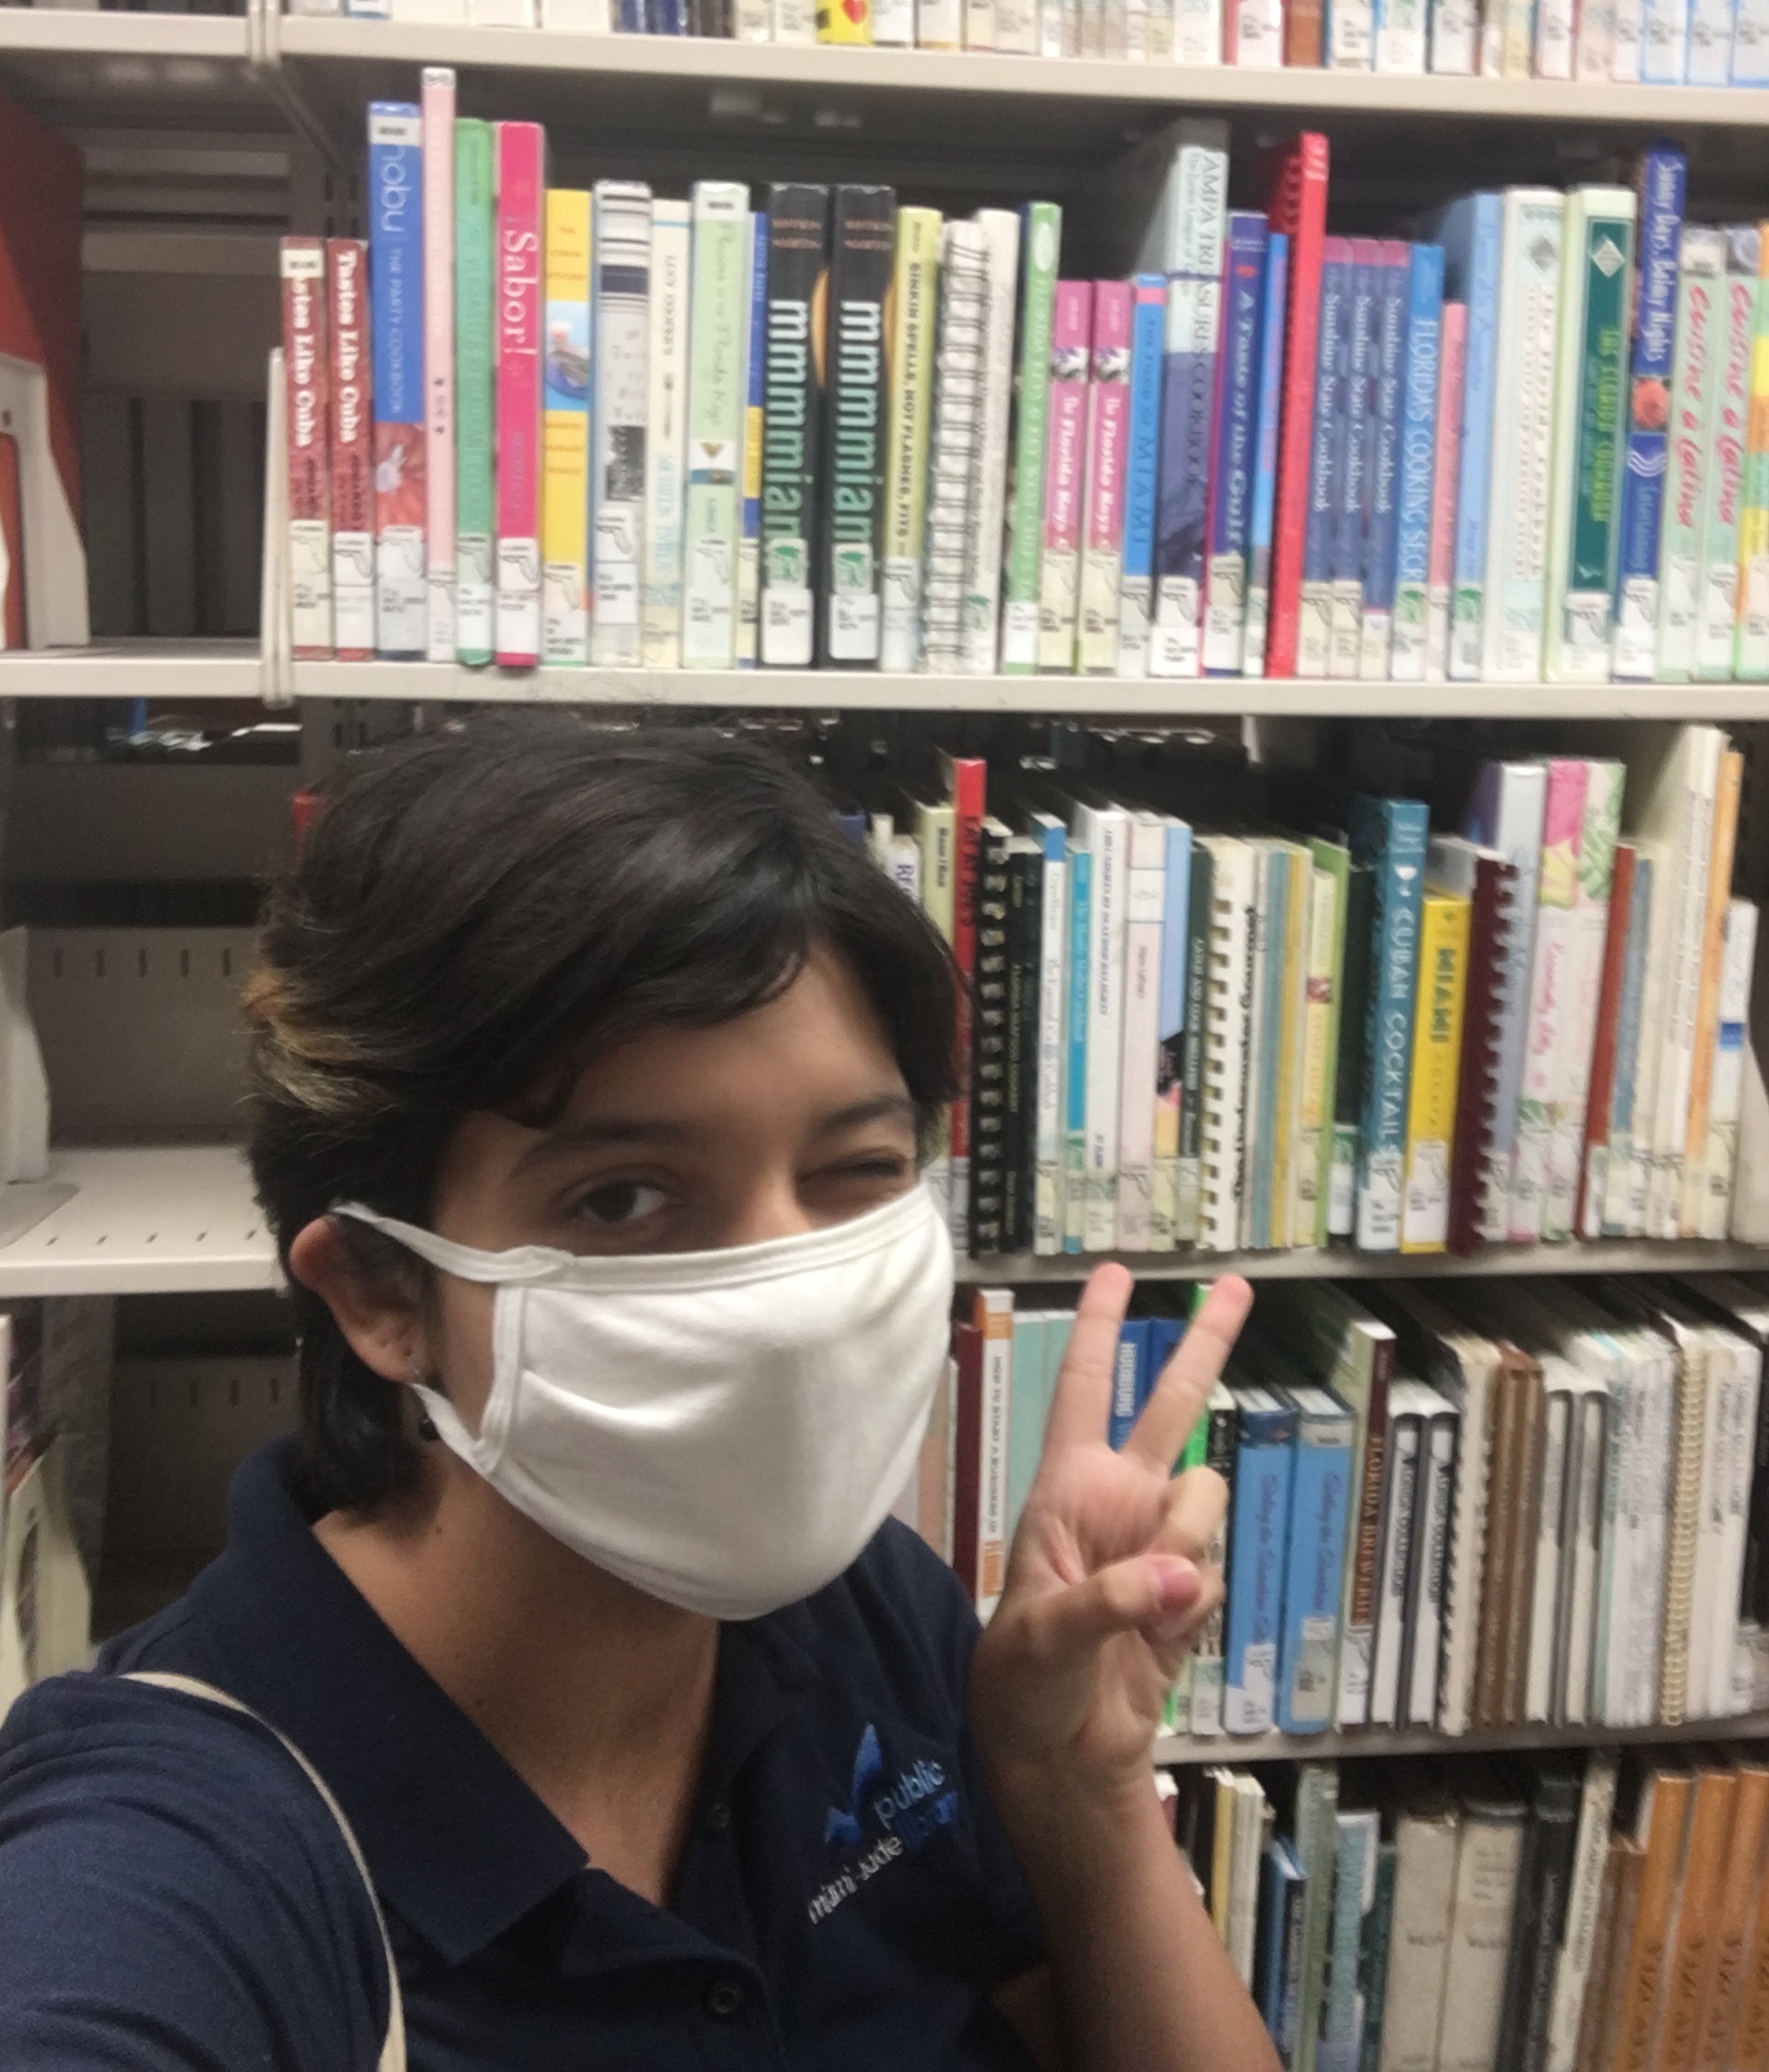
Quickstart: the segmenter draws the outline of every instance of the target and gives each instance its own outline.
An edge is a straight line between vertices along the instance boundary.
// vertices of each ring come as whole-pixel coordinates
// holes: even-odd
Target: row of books
[[[892,791],[888,810],[854,810],[854,830],[948,937],[968,987],[958,1041],[969,1078],[931,1177],[947,1199],[955,1241],[976,1254],[1268,1250],[1340,1243],[1369,1252],[1470,1252],[1485,1242],[1724,1238],[1734,1193],[1756,929],[1756,906],[1730,896],[1743,761],[1716,727],[1619,731],[1614,756],[1465,761],[1454,833],[1432,833],[1424,800],[1335,792],[1313,777],[1305,801],[1276,795],[1246,832],[1211,833],[1166,810],[1181,780],[1133,773],[1122,789],[1068,791],[1047,771],[991,772],[982,757],[944,756],[931,787]]]
[[[1174,1773],[1163,1787],[1177,1833],[1226,1947],[1256,1999],[1287,2072],[1759,2072],[1769,2057],[1769,1765],[1757,1754],[1650,1752],[1388,1765],[1302,1765],[1292,1772],[1226,1768]]]
[[[1363,71],[1725,86],[1769,84],[1769,13],[1759,0],[1610,0],[1597,6],[1560,0],[291,0],[290,12],[425,23],[724,38],[756,43],[869,45],[1078,59]]]
[[[292,651],[559,665],[840,668],[1177,678],[1271,674],[1414,681],[1769,677],[1769,247],[1758,225],[1684,226],[1685,157],[1668,146],[1643,154],[1636,193],[1616,185],[1473,194],[1431,220],[1431,242],[1324,237],[1325,139],[1307,137],[1285,158],[1270,211],[1228,210],[1228,132],[1218,122],[1181,125],[1131,280],[1060,279],[1061,210],[1048,203],[950,221],[881,187],[778,184],[758,213],[745,186],[705,181],[681,204],[632,182],[550,191],[538,125],[454,121],[453,74],[426,73],[424,107],[377,102],[371,113],[371,240],[283,241]]]
[[[1529,1724],[1633,1728],[1743,1714],[1757,1705],[1769,1611],[1769,1399],[1760,1387],[1769,1301],[1760,1284],[1717,1277],[1565,1283],[1371,1284],[1355,1295],[1324,1281],[1262,1285],[1250,1323],[1189,1444],[1184,1464],[1212,1466],[1229,1486],[1229,1508],[1217,1549],[1227,1596],[1169,1697],[1168,1730],[1198,1737],[1375,1728],[1464,1733]],[[980,1289],[955,1328],[953,1370],[900,1514],[953,1563],[986,1616],[1030,1480],[1072,1318],[1065,1309],[1018,1309],[1009,1290]],[[1121,1336],[1109,1437],[1121,1445],[1186,1327],[1186,1290],[1145,1289]]]

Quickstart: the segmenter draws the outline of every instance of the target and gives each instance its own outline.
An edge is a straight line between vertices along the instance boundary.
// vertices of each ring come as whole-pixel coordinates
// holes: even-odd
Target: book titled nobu
[[[880,636],[880,561],[883,548],[884,456],[886,400],[884,317],[894,257],[895,193],[891,187],[850,185],[837,186],[833,196],[825,455],[826,491],[823,504],[819,589],[818,661],[822,665],[876,667]]]

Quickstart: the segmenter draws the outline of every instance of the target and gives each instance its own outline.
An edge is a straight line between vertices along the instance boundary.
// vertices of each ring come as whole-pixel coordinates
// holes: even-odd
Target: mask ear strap
[[[463,1245],[427,1230],[385,1215],[356,1202],[336,1202],[329,1211],[376,1229],[435,1268],[462,1280],[485,1284],[536,1281],[556,1275],[561,1268],[574,1263],[572,1255],[549,1247],[530,1245],[497,1252],[489,1252]]]

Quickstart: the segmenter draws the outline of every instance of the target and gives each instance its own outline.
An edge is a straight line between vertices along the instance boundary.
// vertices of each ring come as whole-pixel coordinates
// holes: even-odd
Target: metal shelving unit
[[[263,678],[260,650],[256,641],[215,639],[144,639],[98,643],[87,648],[13,650],[0,653],[0,697],[107,697],[187,701],[255,699],[260,696]]]
[[[1229,1253],[1082,1254],[1043,1258],[1021,1255],[964,1258],[958,1264],[958,1279],[966,1284],[1037,1286],[1074,1284],[1110,1257],[1143,1280],[1209,1280],[1231,1273],[1252,1280],[1344,1280],[1455,1279],[1554,1275],[1769,1271],[1769,1245],[1720,1242],[1636,1242],[1619,1240],[1490,1246],[1469,1256],[1366,1253],[1321,1247]]]
[[[1371,1730],[1308,1735],[1272,1733],[1248,1737],[1159,1735],[1156,1744],[1156,1762],[1171,1766],[1365,1757],[1388,1758],[1434,1754],[1464,1754],[1769,1738],[1769,1712],[1754,1712],[1716,1719],[1690,1720],[1673,1725],[1614,1728],[1591,1723],[1559,1727],[1540,1724],[1473,1731],[1456,1737],[1428,1731]]]

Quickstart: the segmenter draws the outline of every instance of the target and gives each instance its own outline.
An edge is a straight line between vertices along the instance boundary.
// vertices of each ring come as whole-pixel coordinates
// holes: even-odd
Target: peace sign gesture
[[[1223,1518],[1228,1494],[1220,1477],[1205,1468],[1170,1473],[1251,1309],[1252,1289],[1236,1276],[1216,1282],[1152,1391],[1122,1451],[1107,1444],[1108,1416],[1120,1331],[1133,1285],[1130,1272],[1114,1263],[1096,1269],[1083,1293],[1050,1413],[1042,1456],[1011,1552],[1003,1598],[976,1651],[971,1687],[972,1725],[990,1768],[1036,1772],[1058,1765],[1072,1780],[1089,1780],[1109,1792],[1130,1780],[1146,1780],[1163,1699],[1189,1645],[1222,1595],[1221,1577],[1202,1559]]]

